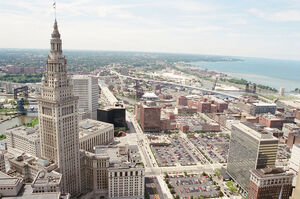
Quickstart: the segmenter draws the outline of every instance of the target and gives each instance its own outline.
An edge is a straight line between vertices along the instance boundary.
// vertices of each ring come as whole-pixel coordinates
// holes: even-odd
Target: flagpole
[[[56,18],[56,0],[55,0],[53,4],[53,9],[54,7],[55,13],[54,12],[55,15],[55,20]]]

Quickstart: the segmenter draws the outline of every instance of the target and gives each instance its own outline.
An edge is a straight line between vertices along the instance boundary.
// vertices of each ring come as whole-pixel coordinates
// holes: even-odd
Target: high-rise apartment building
[[[263,169],[251,170],[251,174],[248,193],[247,199],[263,199],[272,198],[289,199],[290,195],[291,195],[292,189],[293,174],[284,172],[282,168],[265,168]]]
[[[232,125],[232,130],[230,144],[228,159],[227,170],[228,174],[231,176],[241,189],[241,191],[247,192],[250,179],[250,170],[255,169],[259,169],[275,165],[277,151],[278,145],[278,139],[271,134],[264,132],[251,123],[239,123]]]
[[[98,101],[99,95],[98,78],[93,76],[87,75],[73,75],[72,78],[73,85],[74,95],[75,96],[79,97],[78,104],[78,111],[80,112],[84,112],[88,114],[88,118],[92,119],[97,120],[97,115]]]
[[[58,164],[59,171],[62,175],[62,192],[69,193],[73,196],[75,196],[80,193],[81,188],[80,179],[79,135],[78,134],[78,97],[74,96],[73,91],[73,87],[71,83],[71,79],[67,76],[67,61],[62,54],[62,41],[58,30],[57,21],[55,20],[53,33],[50,41],[51,47],[50,54],[48,55],[46,67],[46,73],[42,80],[41,95],[38,99],[38,109],[41,144],[41,156],[46,159],[51,160]]]

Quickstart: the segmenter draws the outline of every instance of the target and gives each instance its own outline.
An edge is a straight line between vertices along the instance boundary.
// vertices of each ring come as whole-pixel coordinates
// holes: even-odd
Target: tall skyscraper
[[[58,170],[62,175],[62,192],[69,193],[75,197],[80,192],[81,188],[80,181],[80,167],[79,144],[77,109],[78,97],[73,96],[73,88],[71,84],[71,80],[67,75],[66,60],[62,53],[62,41],[61,41],[56,19],[55,18],[54,28],[50,42],[51,46],[50,54],[48,55],[46,67],[46,73],[42,80],[41,96],[38,98],[39,106],[39,119],[41,143],[41,156],[46,159],[51,160],[58,164],[59,170]]]
[[[99,95],[98,78],[93,76],[85,75],[76,75],[72,76],[72,81],[73,85],[74,95],[79,97],[78,106],[79,113],[80,112],[84,112],[88,114],[88,118],[92,119],[97,120],[97,115],[98,101]]]
[[[251,123],[240,123],[232,125],[232,130],[230,144],[227,167],[227,172],[235,181],[238,184],[242,191],[247,192],[250,180],[250,170],[255,169],[259,169],[268,167],[275,166],[276,157],[278,146],[278,139],[274,137],[271,134],[264,132]]]

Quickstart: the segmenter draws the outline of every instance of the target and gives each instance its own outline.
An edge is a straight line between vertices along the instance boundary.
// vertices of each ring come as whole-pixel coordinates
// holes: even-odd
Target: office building
[[[278,168],[272,167],[273,168],[268,168],[253,170],[251,170],[251,174],[249,186],[247,199],[271,199],[276,198],[285,199],[289,199],[292,192],[292,188],[293,174],[284,172],[282,168]]]
[[[78,112],[83,112],[88,114],[88,118],[92,119],[97,120],[97,115],[98,101],[99,95],[98,78],[93,76],[87,75],[73,75],[72,78],[74,96],[76,96],[79,98],[78,103]]]
[[[21,126],[19,127],[13,128],[6,131],[7,148],[9,152],[12,151],[19,151],[20,153],[24,152],[32,155],[36,157],[40,157],[40,150],[41,152],[40,145],[40,139],[39,132],[35,129],[31,127]]]
[[[94,120],[90,119],[87,119],[80,122],[79,123],[79,143],[80,149],[91,152],[93,152],[93,147],[96,146],[100,145],[107,144],[113,141],[114,137],[114,127],[112,124],[104,122]]]
[[[97,119],[98,121],[107,122],[113,124],[115,128],[120,127],[125,127],[127,126],[126,121],[126,113],[125,106],[122,104],[118,103],[113,106],[108,106],[100,108],[97,111]]]
[[[144,185],[145,169],[141,163],[141,158],[137,146],[125,145],[120,146],[96,146],[94,149],[95,153],[91,153],[86,151],[81,151],[82,175],[82,184],[83,190],[86,190],[91,193],[90,197],[96,197],[98,198],[103,197],[113,199],[128,198],[137,199],[144,198]]]
[[[141,127],[144,132],[157,132],[161,130],[161,123],[160,119],[161,113],[161,108],[157,106],[150,105],[145,103],[141,103],[140,106],[140,123]]]
[[[47,59],[46,70],[47,70],[46,75],[42,77],[41,96],[37,98],[38,100],[38,105],[39,125],[41,141],[41,157],[47,160],[57,163],[59,171],[62,175],[62,193],[69,193],[74,197],[81,193],[81,188],[79,148],[78,119],[78,97],[74,96],[73,91],[73,87],[71,83],[71,79],[67,76],[67,61],[62,54],[62,41],[58,30],[57,21],[55,20],[53,33],[50,41],[51,47],[50,53]]]
[[[275,114],[277,106],[276,104],[272,103],[255,103],[251,104],[250,110],[250,114],[255,116],[257,114],[262,114],[266,113]]]
[[[259,169],[267,167],[274,166],[275,164],[278,145],[278,139],[274,137],[270,134],[262,131],[262,129],[258,127],[251,123],[240,123],[232,125],[232,130],[227,165],[227,172],[238,185],[243,192],[247,192],[250,179],[250,169]]]

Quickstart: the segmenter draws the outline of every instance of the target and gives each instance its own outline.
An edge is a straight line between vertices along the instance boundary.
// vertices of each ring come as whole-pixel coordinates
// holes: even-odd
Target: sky
[[[244,56],[300,60],[300,0],[56,0],[56,10],[59,29],[62,36],[64,49],[97,50],[128,51],[159,52]],[[53,28],[54,17],[53,0],[0,0],[0,48],[37,48],[48,49],[50,36]]]

